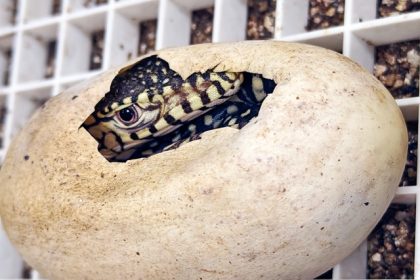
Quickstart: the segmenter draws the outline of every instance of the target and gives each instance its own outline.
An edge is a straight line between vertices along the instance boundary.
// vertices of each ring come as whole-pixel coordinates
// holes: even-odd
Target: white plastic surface
[[[8,239],[5,232],[2,228],[1,223],[0,224],[0,279],[22,278],[21,277],[23,266],[20,256]]]
[[[94,5],[97,0],[61,0],[61,14],[51,15],[53,0],[20,0],[15,24],[11,23],[11,14],[12,0],[0,0],[0,95],[4,96],[7,107],[7,115],[3,133],[3,145],[0,149],[0,158],[2,159],[13,135],[21,129],[35,109],[47,98],[112,66],[117,65],[136,55],[139,38],[138,25],[141,21],[158,18],[157,40],[156,45],[158,49],[166,47],[188,45],[190,40],[191,11],[214,5],[213,33],[213,42],[223,42],[244,40],[246,35],[247,9],[247,0],[108,0],[106,4]],[[310,32],[304,31],[307,23],[308,0],[277,0],[276,21],[274,38],[278,40],[297,41],[321,46],[342,52],[367,68],[373,70],[375,46],[420,38],[420,12],[412,13],[380,19],[376,19],[376,0],[346,0],[344,25]],[[333,279],[365,278],[366,273],[366,245],[362,244],[353,254],[334,268]],[[6,240],[4,233],[0,233],[0,277],[16,277],[23,266],[16,253]],[[91,48],[91,33],[105,29],[102,69],[89,71],[89,63]],[[416,97],[397,101],[403,112],[406,120],[418,120],[420,97]],[[417,195],[420,190],[418,186],[400,187],[394,202],[408,204],[415,203]],[[55,64],[54,76],[48,79],[44,78],[46,69],[47,43],[56,39]],[[7,66],[5,51],[13,48],[12,65],[9,84],[5,85],[2,80]],[[420,257],[415,257],[416,276],[420,277]],[[420,240],[420,224],[417,224],[416,240]],[[420,256],[420,249],[416,248],[416,256]],[[37,278],[39,274],[33,272],[33,278]]]

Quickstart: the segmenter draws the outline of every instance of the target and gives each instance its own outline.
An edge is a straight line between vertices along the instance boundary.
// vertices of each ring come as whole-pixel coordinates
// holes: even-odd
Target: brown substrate
[[[368,238],[368,263],[367,278],[372,279],[387,279],[391,278],[402,279],[407,279],[414,278],[414,266],[415,212],[415,205],[408,205],[392,204],[383,217],[380,222],[373,231]]]
[[[2,83],[4,86],[8,86],[10,81],[11,66],[12,58],[12,51],[11,49],[7,49],[4,53],[6,62],[5,65],[5,69],[4,67],[1,79],[2,77]]]
[[[420,1],[416,0],[378,0],[377,11],[377,16],[378,18],[391,16],[394,15],[398,15],[404,13],[414,12],[420,10]]]
[[[15,24],[16,23],[18,8],[18,0],[13,0],[12,3],[11,12],[10,10],[11,14],[10,21],[11,24]]]
[[[192,11],[192,16],[191,31],[190,42],[192,44],[211,43],[212,39],[213,23],[213,19],[214,9],[215,8],[211,7],[209,8]]]
[[[53,15],[55,15],[61,13],[61,0],[53,0],[52,4],[51,13]]]
[[[420,40],[413,40],[411,41],[403,42],[380,46],[376,48],[374,71],[374,75],[383,83],[396,99],[418,96],[419,88],[419,74],[420,52]]]
[[[103,56],[104,40],[104,31],[103,30],[92,33],[91,38],[92,46],[90,60],[90,64],[89,69],[91,70],[100,69],[102,65]]]
[[[400,182],[400,186],[416,186],[417,180],[416,181],[417,173],[417,156],[418,134],[418,121],[412,121],[407,123],[408,137],[408,148],[406,165]]]
[[[248,14],[246,35],[246,39],[249,40],[270,39],[274,37],[275,23],[276,0],[248,0]]]
[[[47,43],[47,56],[46,63],[45,78],[49,78],[54,76],[55,65],[56,47],[56,40],[54,40]]]
[[[156,39],[157,25],[157,19],[151,19],[153,20],[144,21],[139,23],[139,33],[138,55],[143,55],[155,50]]]
[[[93,7],[98,5],[107,4],[108,2],[108,0],[85,0],[83,4],[86,8]]]
[[[305,27],[308,31],[327,28],[337,26],[343,25],[344,19],[344,10],[345,0],[309,0],[308,19],[307,26]]]
[[[6,119],[7,108],[6,107],[6,99],[3,95],[1,98],[0,96],[0,147],[3,147],[4,132],[4,128]]]

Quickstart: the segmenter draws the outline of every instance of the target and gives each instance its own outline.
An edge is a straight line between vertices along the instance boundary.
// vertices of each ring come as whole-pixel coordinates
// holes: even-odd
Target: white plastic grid
[[[56,0],[19,0],[15,24],[12,23],[13,0],[0,0],[0,98],[6,101],[7,110],[3,132],[3,144],[0,150],[1,161],[12,138],[27,120],[35,109],[46,99],[73,85],[113,66],[125,62],[128,58],[136,56],[139,38],[138,23],[150,19],[158,19],[156,49],[177,46],[188,45],[190,39],[191,11],[214,6],[214,12],[212,42],[240,41],[246,38],[247,0],[70,0],[61,0],[59,8],[52,12],[52,7]],[[309,43],[342,52],[371,71],[373,70],[375,46],[416,39],[420,39],[420,11],[376,20],[377,0],[346,0],[344,25],[310,32],[305,31],[308,14],[308,0],[277,0],[275,30],[273,39]],[[366,278],[367,248],[365,241],[354,253],[341,263],[334,267],[332,279],[355,278]],[[16,254],[0,231],[0,277],[20,277],[22,265]],[[102,65],[100,69],[89,70],[89,62],[92,45],[91,34],[101,30],[105,31]],[[420,97],[397,100],[407,121],[418,120]],[[394,203],[415,204],[420,187],[416,186],[399,187]],[[55,67],[52,77],[45,78],[47,69],[46,62],[49,53],[48,44],[55,40]],[[420,278],[420,257],[415,258],[415,275]],[[8,53],[12,49],[11,61],[12,69],[6,69]],[[9,84],[5,84],[3,77],[6,71],[10,72]],[[416,239],[420,240],[420,227],[417,221]],[[415,248],[415,255],[420,256],[420,245]]]

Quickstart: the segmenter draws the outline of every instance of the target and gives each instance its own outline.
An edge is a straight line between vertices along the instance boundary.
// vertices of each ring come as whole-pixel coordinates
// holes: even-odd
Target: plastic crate
[[[213,42],[237,41],[246,39],[247,16],[248,12],[247,0],[64,0],[41,0],[37,1],[25,0],[0,0],[0,106],[6,109],[2,115],[0,156],[1,160],[12,138],[22,127],[37,107],[50,97],[71,86],[111,67],[122,63],[138,55],[140,36],[139,23],[157,18],[156,49],[190,44],[192,11],[214,6],[212,37]],[[342,25],[308,32],[305,28],[308,23],[309,0],[277,0],[275,14],[275,25],[272,39],[307,43],[324,47],[340,52],[358,62],[372,72],[375,61],[375,47],[392,43],[420,39],[420,11],[382,18],[377,18],[377,0],[345,0],[344,21]],[[354,278],[365,278],[367,266],[367,246],[365,241],[351,256],[333,268],[333,279]],[[8,242],[4,234],[0,232],[0,278],[21,277],[22,263],[12,246]],[[420,97],[415,97],[396,100],[407,121],[416,121],[418,126]],[[393,203],[415,204],[420,188],[416,185],[400,187]],[[415,259],[415,275],[420,277],[420,257]],[[415,255],[420,256],[420,251],[415,246]],[[416,233],[417,240],[420,236],[420,228]],[[92,44],[99,44],[98,48],[93,49]],[[33,272],[32,277],[37,278],[38,274]]]

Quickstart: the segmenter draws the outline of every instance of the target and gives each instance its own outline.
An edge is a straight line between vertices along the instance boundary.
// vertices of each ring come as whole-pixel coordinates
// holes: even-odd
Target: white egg
[[[112,70],[68,90],[46,104],[15,139],[11,145],[0,174],[0,214],[8,235],[28,263],[49,279],[304,279],[317,276],[340,261],[358,246],[381,217],[394,195],[404,166],[407,146],[407,135],[402,114],[390,94],[371,74],[344,56],[321,48],[298,44],[267,41],[193,46],[159,51],[158,55],[185,78],[194,72],[216,67],[215,71],[247,71],[261,74],[276,81],[278,87],[265,100],[257,118],[240,130],[228,128],[213,130],[203,134],[201,139],[145,159],[133,160],[126,163],[110,163],[98,152],[96,141],[80,126],[109,87],[119,69]]]

